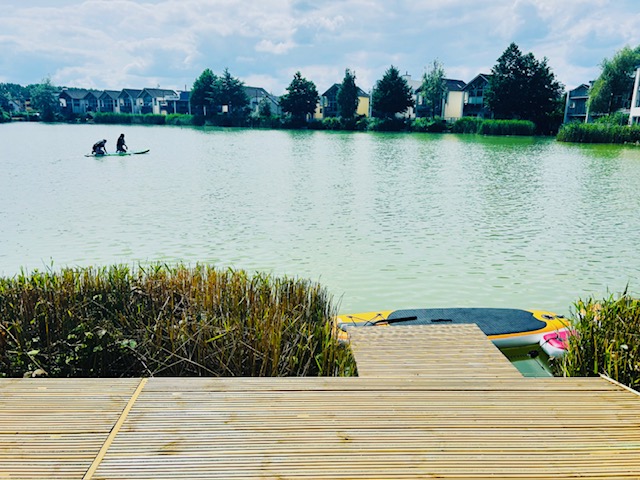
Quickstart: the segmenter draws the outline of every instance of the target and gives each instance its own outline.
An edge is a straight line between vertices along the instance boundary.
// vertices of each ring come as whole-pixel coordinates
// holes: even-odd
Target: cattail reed
[[[355,374],[355,363],[349,349],[338,344],[333,335],[333,321],[336,311],[326,290],[311,281],[259,274],[251,275],[241,270],[222,270],[203,265],[193,267],[160,265],[142,266],[132,269],[126,266],[117,265],[103,268],[66,269],[56,272],[22,273],[12,278],[0,278],[0,376],[11,377],[30,375],[37,371],[59,377],[189,376],[339,376]]]

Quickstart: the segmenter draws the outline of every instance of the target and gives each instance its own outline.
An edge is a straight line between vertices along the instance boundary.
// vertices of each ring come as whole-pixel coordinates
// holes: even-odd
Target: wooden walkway
[[[416,348],[453,334],[452,327],[424,327],[413,333],[421,337],[412,348],[396,340],[397,349],[369,348],[364,331],[372,333],[372,346],[391,328],[360,329],[353,337],[353,346],[362,377],[350,378],[164,378],[112,380],[0,379],[0,479],[312,479],[523,478],[588,478],[593,479],[640,478],[640,396],[603,378],[523,378],[505,366],[494,369],[482,359],[470,361],[459,349],[430,356]],[[487,348],[488,339],[480,337],[467,347]],[[387,358],[386,367],[376,370],[376,355],[380,363]],[[441,366],[446,375],[435,374]],[[403,369],[403,358],[411,368]]]

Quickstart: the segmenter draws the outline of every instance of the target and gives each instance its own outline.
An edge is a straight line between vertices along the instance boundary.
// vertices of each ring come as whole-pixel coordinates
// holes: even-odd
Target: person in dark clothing
[[[117,146],[116,150],[118,153],[122,153],[126,152],[128,147],[125,143],[125,138],[124,134],[121,134],[118,139],[117,142]]]
[[[108,152],[106,150],[106,144],[107,142],[106,138],[95,143],[92,148],[92,153],[98,155],[103,155]]]

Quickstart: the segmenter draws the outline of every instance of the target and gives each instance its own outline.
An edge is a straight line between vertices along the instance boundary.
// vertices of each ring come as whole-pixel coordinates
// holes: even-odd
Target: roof
[[[335,83],[320,96],[327,97],[337,95],[337,91],[338,91],[341,85],[342,84]],[[368,94],[359,87],[357,87],[358,97],[369,97],[369,94]]]
[[[480,73],[475,77],[468,83],[463,87],[463,90],[467,90],[469,88],[473,85],[479,82],[488,83],[489,83],[490,78],[494,75],[490,74],[486,74]]]
[[[81,89],[74,88],[70,89],[63,89],[63,91],[59,94],[61,95],[65,95],[72,99],[84,99],[89,92],[89,90],[85,89]]]
[[[118,97],[121,92],[120,91],[112,90],[104,90],[100,96],[101,97],[107,96],[112,98],[113,99],[119,98]]]
[[[450,79],[445,78],[444,80],[446,84],[448,91],[462,91],[466,85],[465,81],[460,80]]]
[[[141,91],[140,95],[145,92],[149,94],[150,96],[155,97],[175,96],[178,94],[173,90],[168,89],[150,88],[145,88]]]
[[[138,96],[142,91],[143,90],[135,89],[127,89],[125,88],[120,92],[119,97],[125,95],[132,96],[130,97],[137,98]]]

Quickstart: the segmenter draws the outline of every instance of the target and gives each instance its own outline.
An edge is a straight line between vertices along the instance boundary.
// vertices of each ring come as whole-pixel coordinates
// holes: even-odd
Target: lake
[[[344,312],[417,307],[476,306],[550,309],[567,315],[576,299],[592,295],[599,297],[622,291],[628,285],[637,292],[640,278],[640,147],[561,144],[552,139],[421,134],[394,134],[131,126],[13,123],[0,126],[0,275],[11,276],[23,270],[144,262],[201,263],[308,278],[324,284]],[[130,150],[150,148],[150,154],[129,157],[85,158],[95,140],[106,138],[108,151],[114,151],[118,134],[125,133]]]

